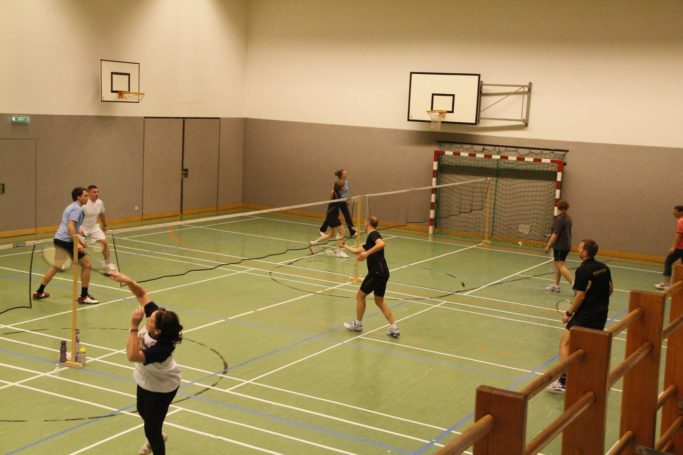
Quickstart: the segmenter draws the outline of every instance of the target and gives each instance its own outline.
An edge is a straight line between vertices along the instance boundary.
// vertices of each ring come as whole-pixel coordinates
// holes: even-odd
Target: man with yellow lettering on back
[[[576,271],[573,288],[575,295],[570,306],[562,318],[562,322],[566,324],[566,329],[561,336],[559,360],[563,362],[569,355],[570,328],[574,326],[603,330],[607,321],[609,302],[613,289],[610,267],[594,259],[598,251],[598,244],[593,240],[587,239],[580,242],[578,248],[578,253],[583,261]],[[549,391],[564,393],[566,386],[566,379],[564,375],[547,387]]]

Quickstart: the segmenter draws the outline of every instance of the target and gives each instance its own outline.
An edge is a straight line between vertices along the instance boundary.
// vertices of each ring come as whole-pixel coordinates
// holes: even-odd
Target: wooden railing
[[[610,387],[623,378],[620,426],[620,437],[608,451],[608,455],[635,454],[638,448],[646,448],[683,455],[683,329],[683,266],[677,265],[672,279],[675,284],[663,292],[631,291],[629,301],[629,314],[603,331],[575,327],[571,329],[569,358],[556,364],[519,391],[510,391],[482,385],[476,390],[475,423],[437,452],[441,455],[459,455],[472,445],[474,455],[525,455],[536,454],[562,432],[562,454],[597,454],[604,453],[607,397]],[[566,371],[567,377],[564,412],[526,444],[528,401]],[[627,328],[625,359],[610,371],[612,339]],[[667,339],[666,362],[663,391],[658,394],[661,346]],[[663,327],[666,299],[670,299],[669,324]],[[655,441],[657,414],[662,409],[660,437]]]

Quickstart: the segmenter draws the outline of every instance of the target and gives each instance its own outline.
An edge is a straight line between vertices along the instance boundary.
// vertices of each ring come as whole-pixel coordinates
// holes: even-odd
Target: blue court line
[[[303,428],[343,439],[378,447],[395,452],[409,454],[410,452],[404,450],[381,442],[358,437],[317,426],[303,423],[283,417],[261,411],[251,409],[241,406],[186,393],[180,392],[177,394],[182,397],[186,397],[242,412],[276,421],[290,426]],[[88,421],[79,423],[69,428],[56,432],[6,453],[5,455],[14,454],[34,447],[38,445],[90,424],[94,423],[103,418],[114,416],[124,411],[135,407],[136,403],[130,404],[96,418],[90,419]],[[25,355],[13,352],[0,348],[0,351],[16,357],[24,358],[50,364],[54,363],[48,360]],[[121,378],[107,373],[98,372],[99,374],[121,380]],[[183,389],[193,384],[194,382],[184,384],[179,388]],[[93,373],[95,370],[84,369],[83,372]],[[220,371],[206,377],[210,377],[221,373],[222,371]]]
[[[436,443],[440,441],[472,418],[474,417],[474,412],[471,412],[453,425],[425,444],[417,451],[412,454],[415,455],[420,455],[431,448]],[[559,355],[555,355],[533,368],[530,372],[525,374],[506,387],[504,388],[507,390],[515,390],[524,382],[540,370],[545,368],[550,364],[554,362],[558,359]],[[608,321],[616,321],[629,310],[625,309],[613,316],[613,318],[608,318]]]
[[[336,437],[379,447],[396,452],[407,454],[411,453],[378,441],[373,441],[311,425],[302,423],[275,415],[234,405],[224,402],[213,400],[179,391],[179,395],[233,409],[284,423],[288,425],[301,427]],[[340,326],[307,337],[283,348],[277,349],[245,361],[230,368],[238,368],[254,361],[292,348],[305,342],[323,337],[332,332],[342,330]],[[7,453],[7,455],[16,453],[31,448],[88,424],[93,423],[99,419],[94,419],[88,422],[80,423],[73,427],[57,432]],[[55,362],[41,358],[18,353],[1,348],[0,351],[13,356],[49,364],[53,364]],[[127,382],[132,384],[133,380],[127,380],[115,375],[91,369],[83,369],[84,372]],[[222,374],[221,370],[193,381],[181,385],[181,389],[194,385],[202,386],[197,382]],[[134,403],[102,416],[108,417],[135,406]],[[376,313],[373,317],[380,317]]]

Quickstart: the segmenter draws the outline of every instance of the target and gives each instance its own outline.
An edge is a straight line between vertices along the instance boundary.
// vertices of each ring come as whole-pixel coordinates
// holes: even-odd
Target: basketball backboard
[[[458,73],[444,73],[410,72],[408,121],[429,122],[433,121],[427,111],[442,110],[447,112],[441,123],[468,124],[475,125],[479,123],[480,83],[480,74]]]
[[[106,60],[101,60],[101,102],[108,102],[139,103],[140,96],[128,97],[121,97],[119,92],[140,92],[140,63]]]

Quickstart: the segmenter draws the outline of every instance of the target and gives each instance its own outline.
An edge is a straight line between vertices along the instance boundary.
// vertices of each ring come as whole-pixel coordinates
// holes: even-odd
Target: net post
[[[483,242],[486,246],[491,244],[490,233],[491,226],[492,206],[492,190],[491,192],[492,181],[489,179],[487,183],[486,191],[485,204],[485,216],[484,237]]]
[[[72,277],[72,286],[71,325],[71,359],[64,363],[66,366],[76,368],[81,368],[82,364],[77,361],[76,356],[78,351],[76,338],[77,322],[78,279],[79,263],[78,256],[79,248],[78,250],[79,241],[78,236],[74,234],[73,239],[74,246],[73,246]]]
[[[359,246],[360,231],[361,227],[362,219],[362,210],[363,206],[361,197],[357,197],[357,202],[353,205],[357,205],[357,219],[356,226],[357,226],[355,242],[355,246]],[[351,280],[354,284],[360,282],[359,275],[359,260],[357,255],[355,255],[355,258],[353,274]]]

